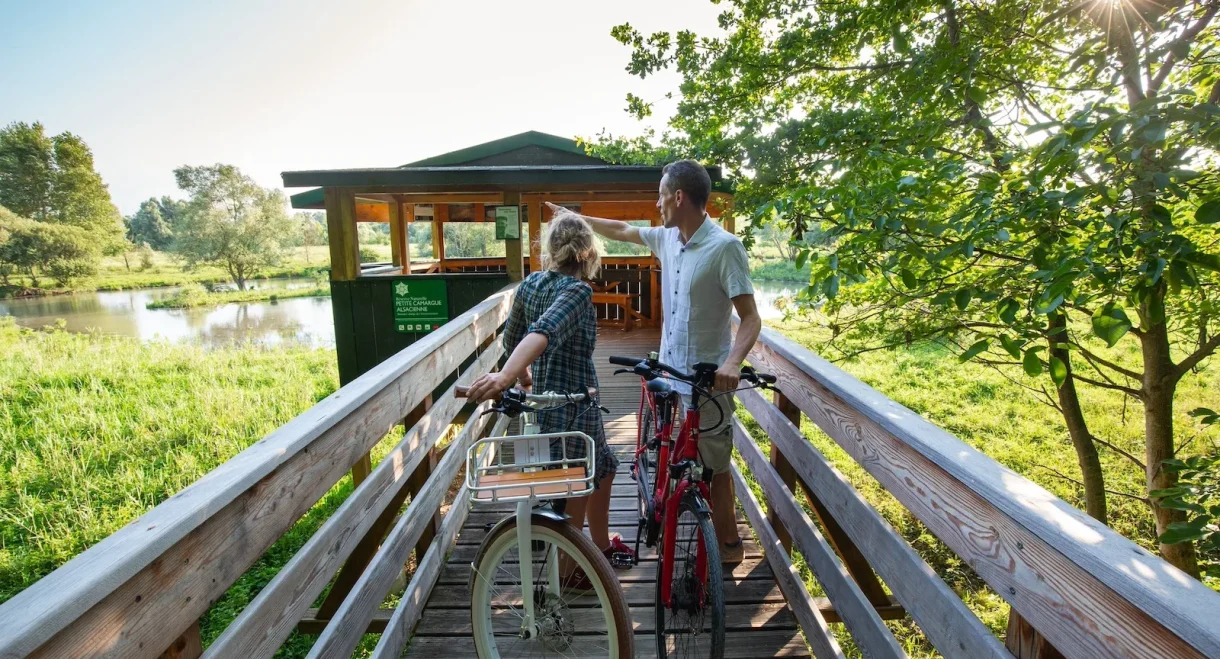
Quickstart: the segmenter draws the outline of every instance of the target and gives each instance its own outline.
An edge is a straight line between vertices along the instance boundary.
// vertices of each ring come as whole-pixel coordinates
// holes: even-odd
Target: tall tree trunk
[[[1177,380],[1171,354],[1163,308],[1164,286],[1162,282],[1149,296],[1149,301],[1141,305],[1140,312],[1145,333],[1141,336],[1144,379],[1143,383],[1144,399],[1147,484],[1149,491],[1173,487],[1177,482],[1177,475],[1164,469],[1161,462],[1174,457],[1174,435],[1173,406]],[[1163,558],[1196,579],[1200,577],[1194,542],[1185,542],[1171,545],[1160,544],[1160,552]],[[1163,534],[1171,523],[1185,521],[1185,512],[1161,507],[1159,499],[1151,498],[1157,534]]]
[[[1058,347],[1066,343],[1066,319],[1063,314],[1055,313],[1050,316],[1050,333],[1048,340],[1051,355],[1059,359],[1065,364],[1067,376],[1063,384],[1057,388],[1059,404],[1075,450],[1082,476],[1086,509],[1089,515],[1104,524],[1108,524],[1107,502],[1104,475],[1095,443],[1086,422],[1075,385],[1070,354],[1066,348]]]

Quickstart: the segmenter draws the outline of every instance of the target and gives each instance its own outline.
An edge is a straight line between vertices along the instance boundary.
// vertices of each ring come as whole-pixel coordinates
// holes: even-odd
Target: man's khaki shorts
[[[711,468],[714,474],[721,474],[730,472],[733,444],[733,415],[735,408],[734,396],[721,396],[714,401],[724,408],[724,417],[717,426],[711,430],[700,433],[699,440],[700,460],[704,467]],[[705,401],[700,411],[701,419],[701,427],[707,427],[719,419],[719,413],[715,403]],[[682,395],[683,409],[689,409],[691,404],[690,396]]]

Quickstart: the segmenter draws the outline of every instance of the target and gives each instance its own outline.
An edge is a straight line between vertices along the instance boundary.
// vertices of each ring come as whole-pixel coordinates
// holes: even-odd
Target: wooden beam
[[[518,239],[505,239],[506,259],[506,271],[510,281],[521,281],[524,277],[524,265],[522,247],[522,240]],[[520,208],[519,193],[506,191],[504,204]]]
[[[392,264],[400,268],[400,273],[404,262],[403,259],[404,247],[403,249],[405,228],[402,223],[401,206],[400,202],[392,202],[387,205],[389,219],[391,254]]]
[[[329,237],[331,281],[352,281],[359,275],[359,264],[358,243],[355,218],[354,197],[350,191],[338,188],[325,188],[324,193]]]
[[[607,219],[626,221],[650,220],[661,217],[654,201],[624,202],[589,202],[581,204],[581,214]]]
[[[371,203],[358,201],[355,205],[355,216],[357,222],[366,223],[383,223],[390,222],[390,211],[391,203]]]
[[[414,205],[409,203],[401,203],[400,217],[402,221],[402,234],[403,244],[402,248],[403,260],[403,274],[410,274],[412,270],[412,261],[410,235],[410,226],[415,221],[414,214]]]
[[[816,499],[826,510],[823,519],[844,520],[845,526],[834,525],[852,540],[852,545],[866,560],[863,567],[871,572],[870,564],[878,571],[933,645],[948,659],[1008,659],[999,641],[925,561],[881,516],[837,469],[815,448],[786,414],[766,400],[760,392],[751,389],[738,392],[738,399],[750,413],[771,441],[785,453],[811,501]],[[843,561],[858,583],[863,583],[853,559]],[[886,609],[869,596],[869,601],[881,611]],[[861,589],[868,597],[870,589],[862,584]],[[845,545],[835,544],[837,553]]]
[[[362,192],[357,195],[359,199],[377,200],[387,202],[396,199],[404,203],[413,204],[469,204],[473,203],[496,204],[501,204],[503,199],[503,192],[457,192],[449,193],[427,192]]]
[[[87,656],[101,646],[112,656],[155,657],[166,641],[166,630],[186,630],[278,539],[326,493],[358,459],[396,423],[506,319],[514,291],[508,287],[367,372],[161,504],[0,605],[0,656],[70,657]]]
[[[789,489],[795,491],[796,483],[796,474],[790,463],[784,456],[776,443],[772,442],[770,448],[769,462],[779,478]],[[768,520],[772,525],[785,551],[791,551],[791,536],[780,520],[774,508],[768,508]],[[781,392],[775,391],[775,406],[786,416],[795,423],[799,424],[800,410],[785,399]]]
[[[845,657],[822,612],[822,608],[809,593],[799,573],[768,523],[759,503],[735,464],[731,472],[734,480],[735,490],[743,511],[751,524],[783,594],[815,655],[820,658],[830,657],[837,658]]]
[[[197,620],[168,648],[157,657],[157,659],[198,659],[203,653],[201,635],[201,631]]]
[[[1023,477],[1010,470],[773,330],[765,329],[749,358],[756,368],[779,376],[778,387],[818,425],[1043,635],[1066,656],[1138,656],[1191,657],[1220,656],[1220,626],[1215,624],[1220,595]]]
[[[543,209],[541,201],[535,199],[527,202],[527,208],[529,232],[529,260],[531,272],[538,272],[541,268],[542,223]]]
[[[871,657],[891,657],[895,659],[905,659],[906,655],[875,609],[837,558],[824,537],[797,503],[792,493],[780,480],[739,419],[734,418],[734,445],[749,468],[756,482],[761,486],[768,503],[768,510],[773,510],[784,523],[818,581],[822,586],[865,655]]]
[[[557,204],[563,204],[606,201],[635,202],[639,201],[656,203],[658,188],[654,187],[650,190],[628,191],[607,191],[603,192],[575,191],[566,192],[560,191],[522,193],[521,198],[523,203],[548,201]]]
[[[433,204],[433,220],[432,218],[433,229],[432,241],[433,245],[433,257],[442,267],[445,260],[444,250],[444,224],[448,219],[448,206],[445,204]]]

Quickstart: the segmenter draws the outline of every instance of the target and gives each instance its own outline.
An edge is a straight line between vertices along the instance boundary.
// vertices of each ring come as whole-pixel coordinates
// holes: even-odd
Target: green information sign
[[[437,329],[449,320],[448,310],[447,281],[438,279],[398,279],[392,286],[394,319],[396,331],[405,333],[428,332]]]
[[[515,206],[498,206],[495,211],[496,223],[496,240],[513,239],[520,239],[520,230],[519,207]]]

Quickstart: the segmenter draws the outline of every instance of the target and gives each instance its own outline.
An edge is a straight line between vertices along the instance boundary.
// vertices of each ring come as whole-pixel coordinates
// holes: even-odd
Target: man
[[[737,238],[712,222],[705,211],[711,190],[710,176],[702,166],[688,159],[668,164],[663,170],[657,205],[664,224],[660,227],[638,228],[623,222],[584,216],[595,231],[609,239],[645,245],[660,259],[662,270],[663,331],[660,361],[689,372],[697,362],[719,363],[713,390],[723,392],[738,388],[740,368],[762,329],[755,303],[745,248]],[[735,519],[735,495],[730,472],[732,445],[732,396],[718,398],[727,413],[719,426],[699,436],[700,461],[714,472],[711,488],[714,526],[719,539],[722,563],[740,563],[744,554]],[[691,388],[686,383],[673,382],[689,409]],[[731,338],[731,315],[734,308],[741,320],[735,343]],[[702,409],[704,424],[715,421],[715,407],[710,403]]]

